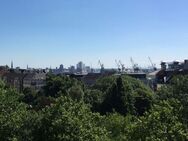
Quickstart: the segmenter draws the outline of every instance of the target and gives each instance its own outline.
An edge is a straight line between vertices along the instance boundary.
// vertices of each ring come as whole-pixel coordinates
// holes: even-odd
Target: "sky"
[[[9,65],[12,59],[15,65],[26,69],[26,66],[39,68],[52,67],[58,67],[61,63],[66,67],[74,65],[79,61],[83,61],[87,65],[94,67],[98,67],[99,58],[105,67],[116,67],[115,60],[121,60],[127,66],[131,66],[130,57],[143,68],[151,65],[148,59],[148,55],[155,64],[159,65],[161,61],[169,61],[178,60],[182,61],[188,58],[188,0],[0,0],[0,65]]]

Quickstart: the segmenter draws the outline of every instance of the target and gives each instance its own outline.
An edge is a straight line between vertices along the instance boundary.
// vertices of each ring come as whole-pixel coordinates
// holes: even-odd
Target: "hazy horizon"
[[[98,60],[104,63],[105,67],[116,67],[115,63],[115,59],[120,60],[127,66],[131,66],[130,57],[141,66],[146,67],[150,65],[148,58],[149,55],[153,62],[159,65],[160,61],[171,61],[178,60],[182,61],[188,58],[187,54],[188,50],[188,17],[188,8],[187,10],[188,1],[184,0],[125,0],[58,0],[54,1],[48,0],[34,0],[30,1],[22,0],[0,0],[0,65],[9,65],[12,59],[14,62],[14,66],[19,66],[26,69],[27,64],[31,67],[42,67],[40,68],[50,67],[54,68],[63,63],[67,68],[70,65],[75,65],[78,61],[82,61],[89,66],[98,67]]]

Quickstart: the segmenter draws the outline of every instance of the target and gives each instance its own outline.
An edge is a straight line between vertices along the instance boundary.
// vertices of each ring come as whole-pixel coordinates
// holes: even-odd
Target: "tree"
[[[83,84],[75,79],[69,78],[68,76],[64,76],[60,75],[59,76],[51,75],[50,74],[48,76],[47,75],[46,84],[43,89],[44,89],[44,92],[42,92],[46,95],[44,96],[50,96],[56,98],[61,96],[61,94],[68,95],[68,91],[71,87],[76,86],[80,86],[82,88],[84,87]]]
[[[94,112],[98,112],[100,111],[101,113],[101,105],[104,100],[104,93],[102,91],[95,89],[87,89],[85,92],[84,101],[85,103],[90,105],[92,111]]]
[[[134,112],[133,101],[131,100],[133,100],[129,93],[126,93],[126,92],[123,85],[122,78],[120,77],[119,76],[116,80],[116,81],[109,90],[107,94],[107,96],[105,100],[104,101],[102,106],[104,107],[104,112],[113,112],[114,109],[115,111],[124,115],[125,115],[130,112]]]
[[[96,89],[102,91],[102,92],[106,92],[112,85],[114,82],[114,80],[115,82],[117,77],[115,76],[106,76],[108,77],[103,77],[99,78],[93,86],[92,89]]]
[[[23,92],[24,96],[23,97],[23,101],[28,104],[33,106],[34,104],[34,102],[36,98],[36,92],[30,88],[26,87],[28,88],[24,88]]]
[[[169,99],[174,98],[180,101],[183,107],[183,110],[181,116],[182,114],[182,119],[186,126],[188,126],[188,86],[187,88],[188,84],[188,75],[182,76],[184,75],[179,75],[177,76],[176,76],[171,80],[169,84],[164,86],[157,92],[158,98],[160,100],[165,100]]]
[[[103,87],[101,83],[95,85],[100,88],[109,87],[108,88],[105,92],[104,89],[102,89],[106,95],[103,102],[101,106],[102,108],[102,114],[115,111],[124,115],[129,114],[143,115],[144,112],[150,109],[151,106],[153,102],[153,92],[143,84],[139,81],[133,78],[126,76],[121,76],[117,77],[113,76],[110,80],[110,77],[109,80],[113,81],[107,87],[104,83],[105,86]],[[107,80],[106,77],[105,80]]]
[[[131,115],[123,116],[117,113],[114,113],[107,115],[103,117],[102,127],[103,125],[109,133],[109,136],[110,140],[115,141],[127,141],[128,137],[127,137],[128,135],[128,131],[129,133],[130,128],[127,128],[132,124],[133,124],[136,119],[136,117]]]
[[[88,107],[81,101],[73,100],[69,97],[62,97],[56,98],[54,102],[49,105],[47,105],[40,110],[35,111],[34,109],[29,107],[27,104],[22,102],[21,99],[22,95],[21,95],[14,90],[5,88],[3,83],[0,82],[0,139],[4,141],[39,141],[43,140],[48,141],[71,141],[79,140],[77,141],[89,140],[93,141],[100,140],[108,140],[108,133],[104,127],[100,127],[101,123],[101,116],[96,113],[92,113]]]
[[[13,141],[11,140],[20,141],[28,141],[32,140],[32,131],[35,129],[31,127],[34,127],[36,121],[35,118],[36,112],[32,111],[28,111],[28,105],[22,102],[21,103],[21,99],[22,95],[18,93],[13,89],[7,88],[5,88],[5,85],[0,80],[0,139],[4,141]]]
[[[73,100],[77,100],[78,101],[83,100],[84,94],[83,90],[82,89],[78,84],[77,86],[73,86],[68,90],[68,94]]]
[[[180,119],[179,118],[179,113],[181,113],[181,106],[180,102],[174,99],[172,99],[168,101],[161,101],[158,105],[154,105],[153,108],[142,117],[138,118],[138,120],[130,125],[129,127],[128,134],[127,133],[128,140],[135,141],[139,140],[142,141],[151,141],[149,140],[156,141],[160,140],[169,141],[174,140],[183,141],[188,139],[188,134]]]
[[[134,102],[135,110],[137,114],[137,115],[141,115],[141,116],[152,107],[152,105],[154,102],[154,94],[153,96],[152,92],[149,91],[141,88],[137,88],[133,93],[134,98]]]
[[[101,116],[98,114],[94,114],[90,111],[88,107],[85,106],[83,102],[74,101],[71,99],[67,97],[61,97],[56,100],[56,102],[50,107],[46,107],[43,111],[43,115],[44,115],[41,121],[41,126],[35,131],[39,134],[37,134],[36,141],[42,140],[49,141],[78,141],[89,140],[93,141],[100,140],[107,140],[108,138],[108,134],[105,128],[100,127],[100,122]]]

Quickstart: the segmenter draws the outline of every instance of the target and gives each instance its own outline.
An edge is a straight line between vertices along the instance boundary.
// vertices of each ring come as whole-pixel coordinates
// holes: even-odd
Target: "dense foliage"
[[[157,92],[154,92],[140,81],[127,76],[112,76],[101,78],[92,86],[86,86],[78,80],[65,76],[60,76],[48,75],[46,82],[46,85],[41,91],[37,92],[29,88],[24,89],[22,95],[15,90],[6,86],[7,85],[0,80],[0,140],[7,141],[83,141],[87,140],[100,141],[155,141],[183,141],[188,140],[188,76],[179,76],[175,77],[171,80],[170,84],[162,86]]]

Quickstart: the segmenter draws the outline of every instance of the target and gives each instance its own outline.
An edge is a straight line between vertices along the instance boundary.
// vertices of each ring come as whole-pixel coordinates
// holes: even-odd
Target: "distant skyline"
[[[188,0],[0,0],[0,65],[10,65],[12,59],[14,62],[14,66],[19,66],[26,69],[27,64],[31,67],[43,68],[48,67],[57,67],[62,63],[66,67],[77,64],[77,62],[82,61],[87,65],[99,68],[98,63],[99,58],[103,64],[104,62],[105,67],[116,67],[115,63],[115,59],[120,60],[124,63],[126,67],[131,65],[130,60],[130,56],[141,66],[146,67],[150,65],[148,58],[149,55],[153,62],[159,65],[160,61],[168,61],[188,59]]]

